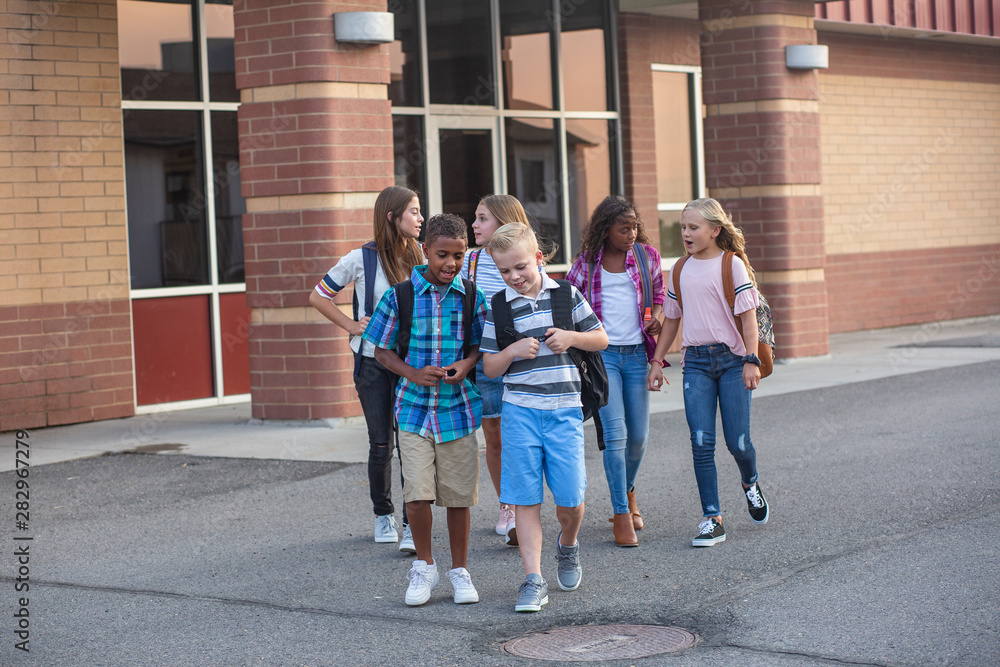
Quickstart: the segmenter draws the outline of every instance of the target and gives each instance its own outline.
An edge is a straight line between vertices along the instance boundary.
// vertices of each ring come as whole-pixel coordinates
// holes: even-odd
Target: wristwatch
[[[756,354],[750,354],[741,358],[745,365],[747,363],[753,364],[759,367],[761,366],[761,362],[759,358],[758,358]]]

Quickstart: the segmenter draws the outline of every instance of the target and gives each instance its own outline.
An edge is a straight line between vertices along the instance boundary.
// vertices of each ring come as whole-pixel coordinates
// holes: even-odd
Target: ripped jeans
[[[756,454],[750,436],[750,424],[751,390],[746,389],[742,378],[743,360],[723,344],[686,347],[684,359],[683,384],[685,411],[691,435],[694,468],[704,517],[720,515],[717,473],[715,462],[716,424],[716,405],[719,405],[726,445],[736,461],[744,484],[751,485],[757,481]]]

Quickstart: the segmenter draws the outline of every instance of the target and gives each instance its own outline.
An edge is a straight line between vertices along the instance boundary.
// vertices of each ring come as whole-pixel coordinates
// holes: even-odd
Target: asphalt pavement
[[[600,455],[587,425],[588,504],[580,539],[584,578],[579,590],[567,593],[555,587],[554,541],[558,531],[550,496],[542,512],[546,534],[543,571],[550,584],[550,604],[537,614],[514,614],[512,607],[523,574],[518,553],[493,533],[497,504],[483,462],[480,504],[473,508],[469,568],[482,602],[459,606],[451,601],[444,511],[435,510],[434,551],[443,575],[428,604],[414,609],[402,603],[410,557],[371,539],[363,422],[260,424],[250,419],[247,405],[154,414],[107,422],[30,431],[30,467],[27,479],[14,471],[17,434],[0,434],[0,501],[9,526],[0,566],[0,665],[525,665],[546,663],[512,654],[517,639],[532,637],[563,662],[611,655],[605,665],[997,665],[1000,661],[1000,426],[1000,317],[833,336],[830,356],[780,364],[753,397],[753,426],[762,486],[773,506],[770,522],[758,527],[747,516],[735,465],[720,443],[717,458],[727,542],[703,550],[690,547],[700,516],[676,365],[667,372],[671,387],[654,399],[650,444],[636,487],[647,525],[635,549],[615,547],[608,518],[611,512]],[[679,628],[695,636],[695,646],[670,654],[635,630],[639,626]],[[19,531],[16,518],[19,479],[30,484],[30,517]],[[30,652],[18,651],[19,631],[28,635]],[[565,630],[575,631],[569,644],[555,645]],[[635,650],[657,653],[649,657],[624,658]]]

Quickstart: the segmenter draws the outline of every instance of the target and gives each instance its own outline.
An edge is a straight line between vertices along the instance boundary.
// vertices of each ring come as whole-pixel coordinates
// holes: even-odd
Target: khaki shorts
[[[399,434],[400,460],[404,478],[403,493],[405,502],[434,501],[436,505],[447,507],[470,507],[478,503],[479,461],[479,445],[474,433],[453,441],[435,443],[432,439],[401,430]]]

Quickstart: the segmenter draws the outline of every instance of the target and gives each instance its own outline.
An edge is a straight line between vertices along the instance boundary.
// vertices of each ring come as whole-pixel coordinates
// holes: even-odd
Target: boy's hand
[[[444,368],[435,366],[427,366],[416,370],[409,379],[418,385],[428,387],[437,385],[440,380],[447,377],[447,372]]]
[[[650,391],[660,391],[662,386],[665,382],[665,378],[663,374],[662,369],[658,363],[652,363],[647,378],[647,389]]]
[[[548,348],[557,354],[561,354],[573,346],[573,340],[575,332],[553,327],[547,330],[545,335],[544,342]]]
[[[512,344],[508,347],[516,358],[527,359],[532,359],[536,358],[539,347],[539,341],[533,337],[528,337],[519,340]]]
[[[353,336],[359,336],[363,334],[370,320],[370,316],[364,316],[358,321],[350,328],[349,333]]]
[[[443,382],[448,384],[457,385],[462,382],[476,365],[475,363],[470,363],[468,359],[463,359],[443,368],[447,372]]]

